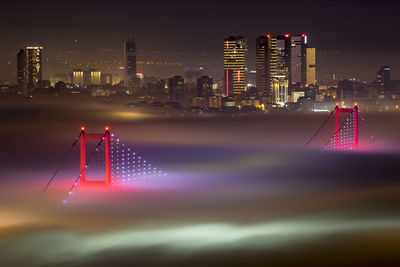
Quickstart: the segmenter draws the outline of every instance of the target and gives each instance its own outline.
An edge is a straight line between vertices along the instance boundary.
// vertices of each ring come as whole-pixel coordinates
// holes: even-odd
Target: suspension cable
[[[50,179],[42,191],[40,195],[41,198],[45,193],[51,184],[61,168],[65,161],[68,157],[72,151],[72,150],[75,146],[80,138],[80,133],[75,139],[75,140],[71,146],[68,150],[64,157],[58,166]]]
[[[305,149],[313,140],[319,133],[324,127],[331,117],[333,115],[334,111],[334,109],[325,120],[319,128],[309,140],[304,146]]]
[[[85,167],[80,173],[78,177],[75,179],[73,184],[69,190],[67,194],[67,199],[69,195],[73,190],[76,187],[77,183],[87,168],[87,166],[90,162],[93,157],[97,151],[97,150],[101,145],[105,137],[105,133],[101,138],[95,149],[93,151],[86,162]]]

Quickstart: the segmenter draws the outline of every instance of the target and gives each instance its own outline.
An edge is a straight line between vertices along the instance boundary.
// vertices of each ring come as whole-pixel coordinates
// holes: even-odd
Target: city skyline
[[[183,64],[182,68],[188,66],[195,66],[204,60],[203,54],[207,54],[205,59],[217,68],[222,66],[220,40],[229,35],[240,34],[253,41],[257,36],[267,34],[275,35],[287,33],[307,33],[313,46],[317,48],[319,69],[318,80],[328,80],[334,73],[340,79],[353,77],[369,81],[379,67],[386,65],[391,66],[393,79],[399,79],[400,69],[400,55],[397,50],[397,36],[392,33],[393,26],[397,23],[394,19],[395,4],[375,6],[367,3],[353,2],[345,5],[343,1],[323,5],[315,1],[304,3],[288,2],[284,11],[278,12],[276,8],[278,4],[267,4],[251,1],[241,7],[243,16],[241,22],[228,15],[239,11],[239,7],[229,6],[223,1],[202,1],[202,6],[207,8],[210,15],[204,20],[201,12],[192,5],[184,5],[182,1],[173,1],[168,4],[156,0],[145,3],[124,3],[117,1],[107,8],[107,2],[102,1],[79,3],[79,9],[73,8],[75,2],[60,8],[48,1],[35,2],[23,1],[17,3],[7,3],[2,6],[7,11],[1,19],[0,31],[7,37],[7,41],[0,45],[1,50],[0,61],[1,66],[0,81],[14,79],[10,71],[15,69],[15,48],[27,45],[40,45],[45,47],[46,56],[54,54],[56,50],[66,50],[74,48],[76,39],[80,50],[105,48],[119,50],[122,55],[120,41],[127,36],[134,35],[137,41],[139,50],[152,50],[175,51],[195,54],[189,59],[182,60],[178,58],[176,63]],[[179,12],[180,16],[187,21],[184,25],[165,16],[172,10]],[[255,53],[252,42],[249,45],[249,56]],[[54,66],[53,58],[47,64]],[[250,65],[255,66],[255,60],[251,60]],[[262,10],[269,10],[268,17]],[[134,17],[128,14],[133,11]],[[138,54],[138,61],[142,59]]]
[[[138,71],[146,73],[149,76],[164,78],[177,73],[181,75],[186,67],[201,66],[207,66],[214,71],[223,67],[223,56],[221,50],[218,57],[211,59],[208,54],[204,53],[200,54],[189,50],[183,52],[175,50],[151,50],[142,47],[137,49],[137,57]],[[110,53],[117,62],[116,66],[123,67],[123,47],[111,49],[111,48],[82,49],[76,45],[78,40],[74,40],[71,44],[70,48],[63,50],[59,48],[50,52],[48,47],[42,45],[42,42],[35,43],[29,42],[29,46],[40,46],[44,47],[44,57],[45,55],[44,68],[47,70],[44,78],[50,80],[50,75],[65,73],[65,67],[60,62],[56,62],[57,55],[62,54],[81,54],[91,59],[81,63],[90,66],[93,62],[106,61],[110,62]],[[318,81],[326,82],[331,81],[334,76],[336,80],[345,79],[354,79],[368,82],[373,80],[376,73],[376,69],[384,65],[390,65],[392,68],[392,77],[395,79],[400,79],[400,67],[396,63],[390,64],[385,63],[368,65],[369,71],[363,74],[357,75],[351,71],[342,71],[339,67],[337,72],[326,73],[326,61],[324,58],[329,58],[327,61],[339,61],[340,58],[351,58],[353,62],[357,55],[349,51],[330,50],[326,50],[316,47],[315,51],[318,68],[316,75]],[[18,49],[13,48],[12,53],[7,55],[1,54],[0,56],[6,56],[7,60],[3,61],[4,67],[0,72],[0,82],[8,81],[15,85],[16,81],[15,76],[17,63],[15,59]],[[248,70],[256,70],[256,51],[255,46],[257,38],[251,39],[244,37],[248,43]],[[163,71],[149,69],[149,61],[151,65],[164,66],[171,69],[175,67],[175,70],[167,74]],[[163,60],[157,63],[157,57],[161,55],[168,56],[170,60]],[[119,45],[124,38],[120,40],[116,40]],[[118,68],[114,67],[113,72],[117,72]],[[221,72],[219,76],[223,78],[222,71],[217,70]],[[187,61],[195,57],[199,58],[194,60]],[[385,62],[394,61],[394,59],[385,61]],[[343,65],[349,65],[344,64],[345,60],[342,60]],[[107,53],[100,55],[104,51]],[[67,67],[69,70],[74,68]],[[89,69],[94,67],[86,67]]]
[[[43,79],[42,46],[21,48],[17,56],[18,67],[16,77],[18,82],[17,87],[4,84],[3,94],[16,93],[28,97],[35,95],[55,95],[80,94],[93,97],[130,96],[143,99],[147,98],[158,105],[167,100],[172,101],[175,107],[217,108],[221,111],[239,111],[244,107],[244,112],[264,111],[271,108],[279,107],[305,111],[321,110],[317,107],[324,105],[326,111],[331,101],[339,101],[349,103],[360,100],[369,102],[374,101],[389,101],[398,109],[395,103],[399,97],[400,80],[391,80],[390,66],[382,66],[376,74],[376,78],[372,83],[358,82],[353,79],[333,79],[335,83],[327,85],[319,84],[316,79],[316,66],[315,48],[308,44],[308,35],[304,33],[295,35],[287,33],[283,35],[274,36],[267,34],[256,39],[256,71],[248,70],[248,40],[240,35],[224,38],[224,78],[214,83],[213,75],[204,75],[208,72],[202,68],[184,67],[184,77],[175,73],[167,80],[154,77],[145,77],[145,73],[137,72],[137,60],[136,39],[132,36],[124,39],[123,44],[124,55],[123,66],[117,68],[122,71],[122,75],[113,80],[113,75],[97,68],[74,68],[71,72],[54,75],[52,80]],[[171,105],[165,102],[165,107]],[[206,79],[201,82],[201,77]],[[203,90],[207,92],[203,96]]]

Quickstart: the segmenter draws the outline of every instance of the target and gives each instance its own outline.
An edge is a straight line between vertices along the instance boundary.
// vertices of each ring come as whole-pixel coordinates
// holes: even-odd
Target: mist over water
[[[363,139],[362,151],[349,153],[323,152],[317,149],[303,149],[304,145],[329,114],[278,113],[254,116],[207,115],[196,117],[172,117],[133,112],[129,107],[106,104],[77,102],[63,103],[35,100],[27,103],[0,103],[0,117],[2,146],[0,188],[0,266],[120,266],[179,265],[202,266],[216,265],[331,266],[395,266],[400,264],[398,253],[400,242],[400,188],[398,167],[400,156],[400,114],[387,113],[365,114],[376,142],[375,146],[370,145],[367,138]],[[38,197],[79,131],[84,124],[88,132],[102,133],[106,124],[123,143],[131,145],[134,151],[168,174],[136,181],[122,188],[90,190],[78,186],[65,205],[61,203],[79,172],[79,152],[76,148],[43,198]]]

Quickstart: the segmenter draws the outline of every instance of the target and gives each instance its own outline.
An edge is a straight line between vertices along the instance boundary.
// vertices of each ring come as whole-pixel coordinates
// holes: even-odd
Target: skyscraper
[[[42,47],[26,47],[27,59],[27,72],[28,70],[27,80],[28,88],[30,89],[39,87],[42,80]]]
[[[266,90],[271,92],[272,102],[276,104],[282,104],[287,102],[291,90],[303,90],[307,86],[315,83],[315,48],[307,48],[307,35],[303,34],[292,36],[288,34],[272,37],[270,34],[257,38],[257,46],[256,61],[257,67],[261,72],[258,77],[260,77],[260,84],[263,71],[265,71],[266,83]],[[263,43],[266,39],[266,43],[265,56],[263,53]],[[265,70],[261,67],[264,59],[266,62]]]
[[[315,48],[306,48],[306,68],[305,66],[306,72],[306,81],[305,86],[315,85],[316,83],[316,65]]]
[[[171,78],[169,78],[169,95],[171,100],[182,103],[184,100],[184,78],[181,76],[174,76]]]
[[[241,36],[237,36],[235,37],[231,36],[224,40],[224,71],[225,89],[225,93],[228,97],[234,94],[239,94],[246,91],[245,71],[246,71],[245,65],[247,45],[243,37]]]
[[[137,60],[136,53],[136,45],[135,38],[131,36],[131,37],[128,38],[124,40],[124,64],[125,72],[124,83],[126,87],[129,87],[136,79],[137,68],[136,64]]]
[[[25,95],[27,87],[26,81],[27,67],[26,58],[25,49],[21,48],[19,53],[17,55],[17,80],[19,88],[24,92]]]
[[[39,87],[42,80],[42,47],[27,47],[22,49],[21,49],[17,56],[17,77],[18,83],[23,91],[25,95],[31,90]]]
[[[89,70],[89,73],[90,85],[101,85],[101,72],[97,70],[96,70],[92,69],[94,70]]]
[[[268,77],[268,40],[266,36],[261,36],[256,39],[256,86],[259,92],[261,92],[267,95],[270,95],[269,86],[267,85]]]
[[[377,73],[377,80],[376,80],[380,88],[379,89],[379,95],[383,96],[388,97],[390,93],[390,79],[391,81],[390,74],[391,68],[388,66],[382,66],[378,72]]]
[[[84,85],[84,74],[83,70],[79,70],[77,69],[73,71],[72,76],[72,80],[74,85],[79,87],[83,87]]]
[[[289,36],[290,42],[286,48],[288,56],[289,80],[289,84],[294,87],[304,86],[306,82],[306,53],[307,35],[301,34],[302,35]]]
[[[268,45],[267,53],[268,63],[268,79],[267,83],[270,89],[273,103],[282,105],[288,101],[289,72],[288,58],[290,58],[288,53],[290,45],[290,37],[288,34],[284,36],[271,37],[270,35],[267,35]]]

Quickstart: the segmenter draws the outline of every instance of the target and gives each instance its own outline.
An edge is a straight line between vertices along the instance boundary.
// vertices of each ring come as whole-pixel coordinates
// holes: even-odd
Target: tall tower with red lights
[[[245,75],[246,67],[246,57],[247,45],[245,39],[241,36],[230,36],[224,40],[224,71],[225,93],[226,96],[230,96],[234,95],[239,94],[246,91],[246,79]]]
[[[308,36],[305,34],[292,35],[288,34],[273,36],[268,34],[257,39],[257,54],[256,63],[260,71],[263,71],[262,66],[263,58],[266,62],[265,66],[266,76],[265,80],[267,91],[271,92],[272,102],[276,104],[282,105],[288,102],[288,96],[292,90],[302,90],[310,84],[315,84],[315,49],[308,49]],[[263,48],[261,44],[264,39],[266,42],[265,54],[263,54]]]

